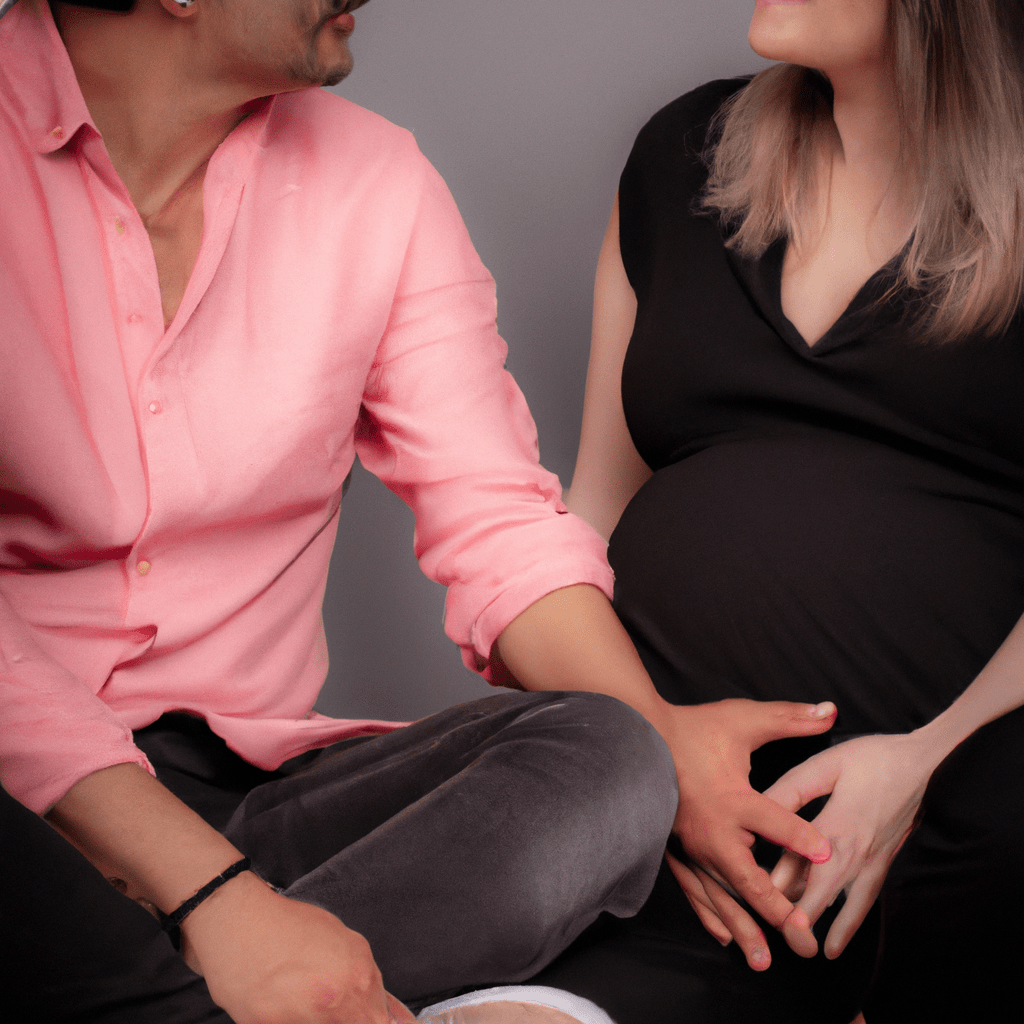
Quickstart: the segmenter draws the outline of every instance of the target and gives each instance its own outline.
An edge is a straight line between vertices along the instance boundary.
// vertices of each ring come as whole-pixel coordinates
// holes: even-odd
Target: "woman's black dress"
[[[831,738],[910,730],[934,718],[971,682],[1024,611],[1024,349],[1020,316],[1001,338],[924,342],[907,323],[907,297],[886,298],[892,271],[876,273],[826,335],[810,348],[780,309],[783,240],[754,263],[727,251],[717,220],[695,209],[708,173],[701,157],[709,119],[744,79],[710,83],[664,108],[641,132],[621,180],[621,254],[639,306],[623,372],[622,395],[631,438],[655,474],[629,504],[611,540],[610,555],[617,576],[616,606],[661,694],[677,704],[733,697],[837,702],[840,714]],[[869,1023],[1011,1018],[981,1013],[1015,985],[1024,948],[1024,714],[1014,713],[975,734],[937,772],[926,799],[924,820],[895,863],[878,913],[838,961],[800,961],[775,942],[770,971],[757,976],[702,931],[671,879],[664,876],[638,919],[599,924],[539,979],[592,996],[624,1024],[768,1021],[847,1024],[864,1005]],[[758,754],[753,778],[760,789],[824,741],[774,743]]]

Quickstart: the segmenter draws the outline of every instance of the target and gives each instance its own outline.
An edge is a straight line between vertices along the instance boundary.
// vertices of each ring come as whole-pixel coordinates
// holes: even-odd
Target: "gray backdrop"
[[[586,368],[593,272],[619,173],[637,130],[658,107],[705,80],[757,70],[764,65],[745,44],[753,0],[561,0],[375,0],[357,13],[352,45],[358,67],[335,91],[414,131],[420,146],[449,183],[480,254],[498,282],[499,326],[510,347],[509,365],[538,422],[542,460],[568,487],[575,458]],[[414,718],[490,692],[485,683],[462,667],[458,650],[442,633],[443,590],[421,575],[412,554],[412,518],[407,508],[357,465],[343,508],[324,611],[332,668],[318,706],[325,713],[348,717]]]

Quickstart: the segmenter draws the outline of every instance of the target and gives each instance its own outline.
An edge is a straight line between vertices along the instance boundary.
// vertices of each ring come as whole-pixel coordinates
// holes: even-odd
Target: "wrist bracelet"
[[[230,880],[250,868],[250,860],[247,856],[232,865],[205,885],[170,914],[160,914],[160,922],[162,927],[173,939],[177,939],[179,927],[183,920],[217,889]]]

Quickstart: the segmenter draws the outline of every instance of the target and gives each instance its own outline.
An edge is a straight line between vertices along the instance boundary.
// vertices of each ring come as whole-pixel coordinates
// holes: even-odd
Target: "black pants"
[[[582,694],[504,694],[445,711],[386,736],[346,741],[295,759],[276,772],[260,772],[237,757],[198,720],[169,715],[135,735],[163,782],[250,856],[257,872],[295,897],[324,906],[368,938],[388,989],[416,1007],[462,988],[530,978],[602,913],[635,914],[651,888],[675,811],[675,781],[669,753],[653,729],[631,709],[609,698]],[[153,919],[115,891],[44,823],[5,797],[2,878],[26,880],[5,902],[0,955],[13,980],[0,995],[4,1021],[74,1021],[170,1024],[227,1020],[169,946]]]

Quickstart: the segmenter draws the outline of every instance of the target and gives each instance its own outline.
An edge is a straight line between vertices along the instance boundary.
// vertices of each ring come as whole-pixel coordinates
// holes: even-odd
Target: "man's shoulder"
[[[394,124],[383,117],[348,100],[320,89],[308,89],[276,96],[266,141],[268,148],[293,149],[300,148],[312,156],[328,160],[388,162],[397,170],[403,166],[415,167],[425,162],[411,132]]]

